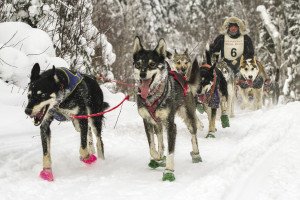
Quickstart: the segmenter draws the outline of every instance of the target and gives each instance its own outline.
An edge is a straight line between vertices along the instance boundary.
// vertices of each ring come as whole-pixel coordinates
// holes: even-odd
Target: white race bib
[[[236,38],[231,38],[226,34],[225,33],[224,42],[224,57],[229,60],[234,60],[236,59],[242,55],[244,50],[244,37],[242,34],[240,37]]]

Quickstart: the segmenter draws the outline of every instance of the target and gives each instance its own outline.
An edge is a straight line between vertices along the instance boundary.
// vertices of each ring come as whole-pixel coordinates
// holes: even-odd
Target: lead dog
[[[31,74],[28,93],[28,104],[25,110],[25,113],[34,119],[34,125],[39,126],[40,124],[40,133],[42,142],[43,154],[43,169],[40,174],[40,177],[49,181],[53,181],[52,167],[50,151],[50,140],[51,134],[50,125],[54,119],[61,121],[72,120],[75,129],[80,132],[81,138],[80,147],[79,151],[81,160],[86,163],[93,163],[97,158],[92,154],[92,150],[87,147],[88,133],[89,126],[97,138],[97,149],[98,157],[104,160],[104,150],[101,136],[102,124],[102,116],[86,119],[74,119],[70,117],[73,115],[84,115],[101,112],[107,108],[108,104],[103,101],[103,94],[98,84],[93,77],[79,73],[75,74],[64,68],[53,68],[44,72],[40,73],[40,68],[39,64],[35,64],[32,69]],[[92,141],[91,133],[89,139]]]
[[[192,161],[195,163],[201,162],[201,158],[199,152],[197,138],[196,134],[198,129],[204,128],[198,119],[195,113],[196,107],[194,99],[192,94],[184,89],[183,85],[182,76],[174,72],[170,72],[170,68],[165,60],[167,55],[165,39],[160,39],[157,46],[154,50],[146,50],[142,45],[139,37],[136,37],[134,41],[133,59],[134,61],[134,72],[139,90],[137,97],[137,102],[139,115],[143,118],[144,125],[149,145],[151,160],[149,164],[150,167],[155,168],[161,166],[165,166],[162,180],[175,181],[174,168],[174,154],[177,131],[176,125],[174,121],[176,113],[182,117],[190,132],[192,137],[192,153],[191,151]],[[166,129],[168,141],[168,149],[165,164],[164,162],[163,126]],[[158,147],[157,151],[154,139],[154,135],[157,135]]]

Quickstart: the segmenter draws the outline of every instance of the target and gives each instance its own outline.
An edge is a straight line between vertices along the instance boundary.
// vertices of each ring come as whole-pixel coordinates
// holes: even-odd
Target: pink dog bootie
[[[54,181],[53,172],[52,174],[52,169],[43,169],[40,173],[40,177],[44,180],[50,181]]]
[[[93,154],[91,154],[88,158],[84,159],[85,158],[81,158],[81,161],[87,164],[91,164],[95,162],[97,159],[97,157]]]

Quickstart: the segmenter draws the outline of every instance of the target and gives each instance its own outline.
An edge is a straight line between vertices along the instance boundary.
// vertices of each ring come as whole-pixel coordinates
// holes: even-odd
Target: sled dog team
[[[151,168],[165,167],[162,178],[163,181],[174,181],[174,158],[177,129],[174,119],[176,115],[181,116],[191,135],[191,159],[194,164],[202,161],[198,147],[197,130],[203,130],[203,125],[196,115],[196,111],[207,113],[209,124],[207,137],[215,137],[217,110],[221,112],[222,127],[229,127],[229,117],[234,117],[234,104],[237,92],[239,93],[242,109],[249,107],[253,109],[261,109],[263,100],[263,93],[267,93],[264,100],[271,99],[276,100],[277,91],[276,84],[272,88],[268,87],[269,92],[264,89],[267,81],[272,72],[265,72],[264,67],[255,57],[249,58],[249,47],[244,45],[250,40],[244,34],[244,22],[237,18],[232,17],[224,21],[225,32],[216,44],[206,51],[206,63],[199,65],[196,59],[192,62],[187,49],[182,55],[175,50],[173,54],[169,53],[164,39],[160,39],[155,49],[151,50],[145,49],[139,37],[134,38],[133,56],[134,73],[137,85],[137,105],[139,115],[143,118],[144,126],[148,142],[151,159],[148,165]],[[80,132],[80,146],[79,151],[81,161],[87,164],[95,162],[97,158],[94,154],[93,134],[96,136],[97,157],[104,160],[104,147],[101,136],[103,115],[80,119],[72,117],[78,115],[87,115],[102,112],[110,106],[103,99],[103,93],[95,78],[89,75],[73,72],[65,68],[53,68],[41,73],[39,64],[35,64],[32,68],[28,92],[28,104],[24,112],[34,119],[34,124],[40,127],[40,131],[43,153],[43,168],[39,175],[43,180],[54,181],[52,167],[50,149],[51,133],[50,126],[53,120],[64,121],[72,121],[75,130]],[[167,134],[167,150],[165,155],[163,136],[164,128]],[[171,65],[166,61],[167,57],[173,61]],[[226,37],[231,34],[238,37]],[[224,47],[218,47],[221,42]],[[228,49],[232,53],[228,55]],[[271,96],[270,90],[274,91]],[[220,61],[217,57],[221,57]],[[274,73],[278,76],[278,72]]]

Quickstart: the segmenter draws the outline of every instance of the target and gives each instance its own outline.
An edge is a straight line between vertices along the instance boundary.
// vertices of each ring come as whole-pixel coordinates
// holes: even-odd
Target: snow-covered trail
[[[137,114],[136,104],[127,101],[123,106],[116,128],[114,128],[119,111],[110,112],[106,117],[103,133],[106,161],[98,160],[96,164],[87,166],[79,161],[79,135],[75,131],[70,123],[60,123],[54,122],[52,126],[52,144],[51,149],[55,181],[51,183],[41,180],[38,175],[42,167],[42,152],[39,134],[39,128],[34,127],[30,119],[26,119],[22,105],[25,96],[20,93],[10,93],[10,89],[6,87],[1,82],[0,89],[2,94],[0,98],[1,121],[0,128],[0,199],[79,199],[176,199],[230,200],[267,199],[278,199],[287,200],[300,199],[300,102],[297,102],[252,112],[239,112],[235,118],[231,120],[231,128],[222,129],[219,120],[217,124],[218,131],[216,139],[204,139],[207,129],[207,121],[204,115],[198,115],[204,123],[205,129],[198,134],[200,153],[204,162],[197,164],[192,164],[189,153],[191,149],[190,135],[181,120],[177,119],[178,131],[175,158],[175,169],[176,181],[171,183],[161,181],[163,169],[152,170],[147,167],[149,160],[148,146],[141,118]],[[116,95],[110,94],[104,97],[113,107],[124,97],[121,93]]]

